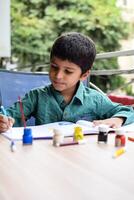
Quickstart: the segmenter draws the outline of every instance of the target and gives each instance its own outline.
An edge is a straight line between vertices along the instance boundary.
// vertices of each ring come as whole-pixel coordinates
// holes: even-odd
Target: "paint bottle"
[[[124,133],[124,130],[118,129],[116,131],[115,141],[115,145],[116,147],[125,146],[126,140]]]
[[[84,136],[82,128],[78,126],[79,127],[75,127],[74,129],[74,133],[73,140],[77,142],[80,140],[83,140],[84,138]]]
[[[64,137],[63,133],[62,133],[61,129],[54,129],[53,132],[54,132],[53,139],[53,145],[57,147],[60,146],[61,143],[63,143]]]
[[[99,128],[98,141],[99,142],[103,142],[107,143],[108,137],[109,126],[104,124],[100,124],[102,125],[99,125],[98,130]]]
[[[31,145],[33,142],[32,129],[30,128],[24,128],[24,132],[22,140],[23,140],[23,144],[26,145]]]

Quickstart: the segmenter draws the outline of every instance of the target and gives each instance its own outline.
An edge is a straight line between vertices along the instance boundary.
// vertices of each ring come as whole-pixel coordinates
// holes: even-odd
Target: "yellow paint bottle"
[[[73,138],[75,142],[76,140],[76,142],[80,140],[83,140],[84,138],[84,136],[83,131],[81,127],[75,127],[74,130],[74,137]]]

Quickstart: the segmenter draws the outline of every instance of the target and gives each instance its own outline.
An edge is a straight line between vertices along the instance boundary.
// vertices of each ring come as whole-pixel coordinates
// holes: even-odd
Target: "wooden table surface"
[[[115,159],[112,158],[114,152],[115,152],[114,142],[115,134],[108,135],[108,144],[103,143],[99,144],[97,142],[97,136],[86,136],[87,143],[83,145],[77,145],[61,147],[54,147],[51,140],[34,141],[33,145],[23,146],[21,142],[16,142],[16,152],[11,152],[10,147],[10,141],[0,134],[0,200],[100,200],[134,200],[134,143],[127,140],[126,146],[127,150],[126,153]],[[134,136],[134,133],[130,134]]]

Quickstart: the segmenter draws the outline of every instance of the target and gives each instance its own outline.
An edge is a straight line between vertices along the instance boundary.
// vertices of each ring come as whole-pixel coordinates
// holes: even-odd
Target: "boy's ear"
[[[83,81],[86,79],[87,79],[87,78],[90,74],[90,70],[87,71],[83,74],[81,75],[80,80]]]

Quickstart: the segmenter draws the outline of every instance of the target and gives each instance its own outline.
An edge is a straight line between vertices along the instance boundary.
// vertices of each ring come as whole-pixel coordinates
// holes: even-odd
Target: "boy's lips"
[[[53,81],[54,84],[59,85],[64,85],[65,83],[57,81]]]

